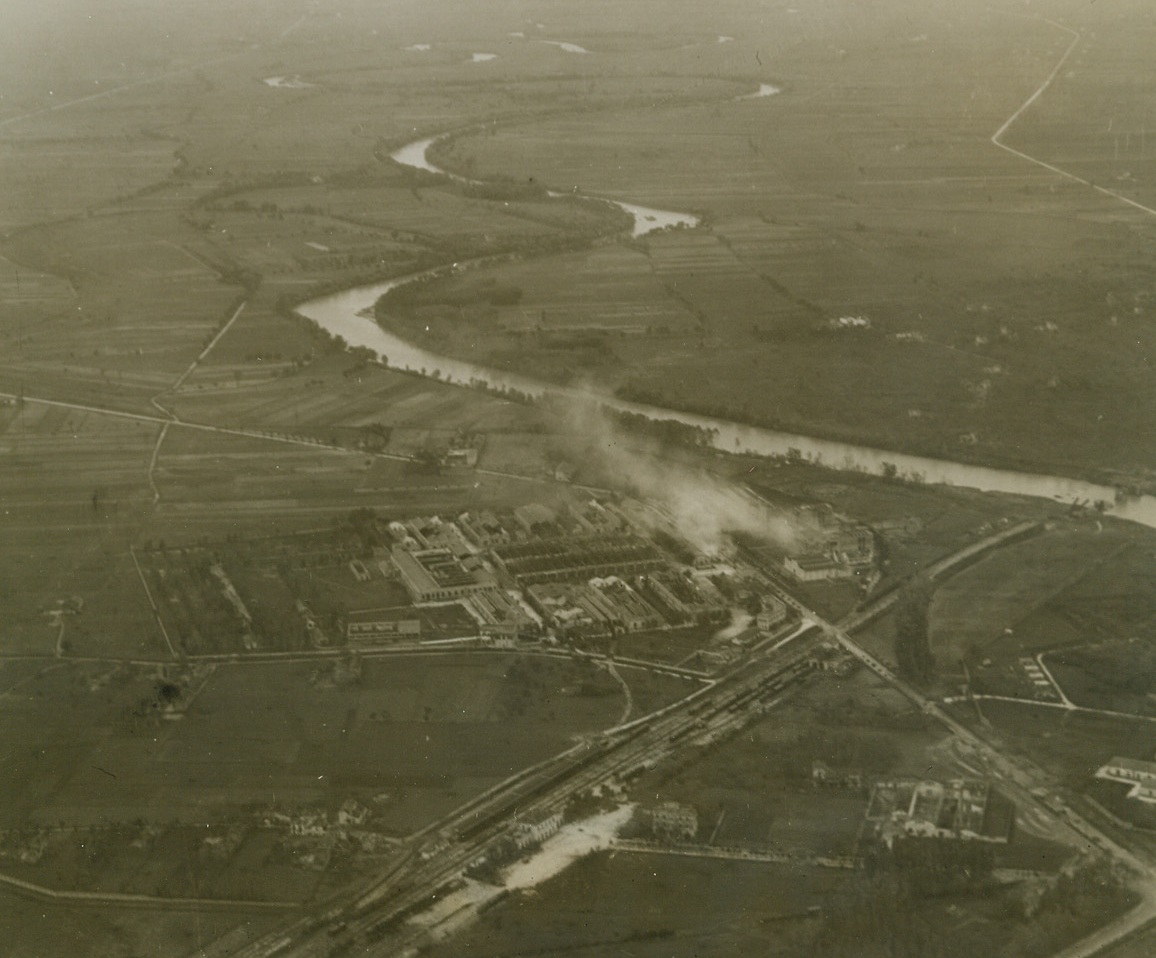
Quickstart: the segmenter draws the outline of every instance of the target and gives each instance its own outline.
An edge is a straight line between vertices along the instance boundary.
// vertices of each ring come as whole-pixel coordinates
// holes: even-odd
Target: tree
[[[900,674],[909,681],[924,684],[934,676],[935,664],[929,641],[929,610],[935,587],[928,577],[921,575],[909,581],[902,589],[896,604],[895,619],[895,655]]]

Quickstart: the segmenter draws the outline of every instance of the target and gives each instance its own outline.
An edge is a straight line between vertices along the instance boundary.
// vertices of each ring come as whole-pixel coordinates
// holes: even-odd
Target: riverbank
[[[354,348],[361,347],[387,358],[390,367],[417,373],[451,383],[538,398],[548,393],[561,400],[602,405],[610,410],[638,414],[654,420],[674,420],[705,432],[716,450],[807,462],[830,468],[922,483],[969,487],[982,491],[1031,496],[1065,503],[1093,505],[1121,518],[1156,528],[1156,497],[1140,496],[1119,502],[1115,487],[1082,479],[1013,470],[928,457],[768,429],[707,416],[643,404],[572,388],[550,386],[525,375],[496,370],[465,360],[438,355],[383,329],[373,318],[373,308],[379,298],[398,286],[429,274],[423,273],[348,290],[299,305],[296,312]]]
[[[575,191],[565,192],[549,189],[548,196],[559,199],[567,197],[581,198],[590,201],[604,203],[618,208],[629,214],[633,220],[632,238],[637,238],[662,230],[673,228],[693,228],[699,225],[701,219],[694,214],[658,209]],[[402,165],[437,175],[445,176],[458,183],[474,186],[484,185],[482,181],[461,176],[437,165],[430,157],[430,150],[449,141],[450,133],[412,142],[391,153],[389,158]]]
[[[365,348],[386,359],[390,366],[449,382],[534,398],[547,394],[574,403],[595,403],[613,411],[676,421],[704,432],[716,449],[811,463],[824,467],[916,482],[973,488],[983,491],[1030,496],[1084,506],[1156,527],[1156,498],[1147,495],[1127,496],[1095,470],[1078,470],[1078,475],[1051,475],[978,460],[957,460],[900,451],[819,435],[805,435],[672,406],[661,406],[616,395],[543,382],[540,378],[426,348],[380,325],[375,311],[379,299],[399,287],[443,275],[445,271],[430,270],[312,300],[297,307],[297,312],[352,348]],[[478,184],[437,167],[429,158],[429,150],[445,137],[430,137],[404,146],[389,155],[397,163],[462,182]],[[635,217],[634,235],[649,224],[652,232],[687,215],[614,202]]]

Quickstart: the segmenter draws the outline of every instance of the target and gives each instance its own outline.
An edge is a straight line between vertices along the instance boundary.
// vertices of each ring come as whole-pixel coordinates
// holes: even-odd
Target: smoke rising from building
[[[730,533],[742,533],[771,542],[788,552],[798,549],[811,530],[809,522],[760,499],[748,489],[715,474],[677,460],[669,443],[623,424],[618,417],[593,397],[579,403],[568,397],[566,403],[545,404],[551,418],[558,419],[559,432],[572,438],[573,454],[579,456],[582,462],[603,472],[616,487],[624,488],[649,504],[667,521],[678,535],[702,552],[717,552],[728,540]]]

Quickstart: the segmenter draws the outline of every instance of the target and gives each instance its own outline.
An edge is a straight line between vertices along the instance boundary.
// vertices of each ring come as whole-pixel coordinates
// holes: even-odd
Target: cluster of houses
[[[875,828],[875,837],[890,847],[897,838],[911,837],[1004,843],[1009,842],[1014,824],[1014,807],[1007,803],[992,803],[992,790],[988,781],[977,779],[957,779],[946,782],[915,779],[893,778],[877,780],[872,787],[865,819]]]
[[[275,808],[267,809],[261,816],[261,825],[265,828],[282,830],[290,836],[297,838],[309,838],[332,837],[343,833],[347,830],[364,826],[370,816],[370,810],[355,799],[346,799],[333,814],[322,808],[304,808],[291,813]]]

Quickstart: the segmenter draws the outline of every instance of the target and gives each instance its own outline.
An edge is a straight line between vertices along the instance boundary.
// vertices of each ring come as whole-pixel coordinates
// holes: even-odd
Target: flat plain
[[[698,683],[633,666],[608,668],[542,655],[353,656],[307,639],[290,576],[239,561],[237,544],[341,535],[359,510],[391,518],[579,502],[595,491],[694,472],[744,483],[788,511],[825,505],[880,530],[880,590],[1011,521],[1046,519],[1057,527],[987,558],[943,584],[931,609],[941,697],[974,675],[980,701],[955,701],[952,714],[1035,761],[1071,793],[1126,818],[1132,807],[1090,775],[1113,754],[1140,757],[1150,729],[1151,706],[1130,664],[1150,663],[1152,546],[1145,534],[1032,499],[996,497],[626,439],[534,404],[378,364],[325,335],[293,310],[319,294],[437,268],[438,278],[378,303],[381,325],[434,351],[642,401],[896,450],[1108,481],[1130,492],[1152,489],[1156,463],[1150,246],[1156,235],[1156,181],[1145,78],[1156,22],[1147,4],[1055,0],[1044,13],[1012,2],[762,3],[505,3],[473,16],[444,1],[166,5],[19,0],[0,15],[0,710],[5,716],[0,870],[48,888],[157,896],[146,912],[6,896],[0,940],[19,942],[14,954],[185,955],[235,929],[277,927],[266,912],[164,909],[166,897],[303,902],[388,859],[397,842],[506,776],[606,727],[670,703]],[[896,911],[893,892],[831,869],[604,854],[492,912],[467,939],[478,954],[569,950],[576,954],[848,954],[875,912]],[[856,845],[861,797],[813,795],[809,762],[848,757],[877,774],[968,767],[896,694],[863,674],[820,683],[736,741],[644,779],[656,796],[698,804],[721,840],[840,856]],[[1047,899],[1053,929],[1015,927],[1019,904],[1013,896],[912,905],[907,954],[935,955],[935,928],[966,928],[973,953],[1043,954],[1092,920],[1069,900]],[[274,835],[261,816],[333,813],[347,797],[372,808],[379,834],[368,866]],[[180,577],[209,557],[226,567],[269,634],[252,649],[241,630],[195,631],[197,592]],[[357,609],[408,604],[397,581],[363,583],[332,557],[316,567],[310,599]],[[637,633],[597,651],[694,668],[715,634],[707,628]],[[702,225],[631,237],[628,218],[606,199],[695,214]],[[836,619],[864,600],[858,584],[801,586],[804,600]],[[428,158],[471,183],[406,168],[388,157],[403,144],[441,135]],[[432,454],[467,438],[481,449],[476,467],[427,469]],[[894,623],[885,616],[857,639],[891,663]],[[465,611],[424,610],[428,634],[457,639]],[[1108,912],[1122,902],[1091,878],[1071,899]],[[1058,688],[1039,699],[1023,659],[1052,666]],[[192,694],[179,719],[166,712],[172,683]],[[882,955],[894,929],[872,927]]]

